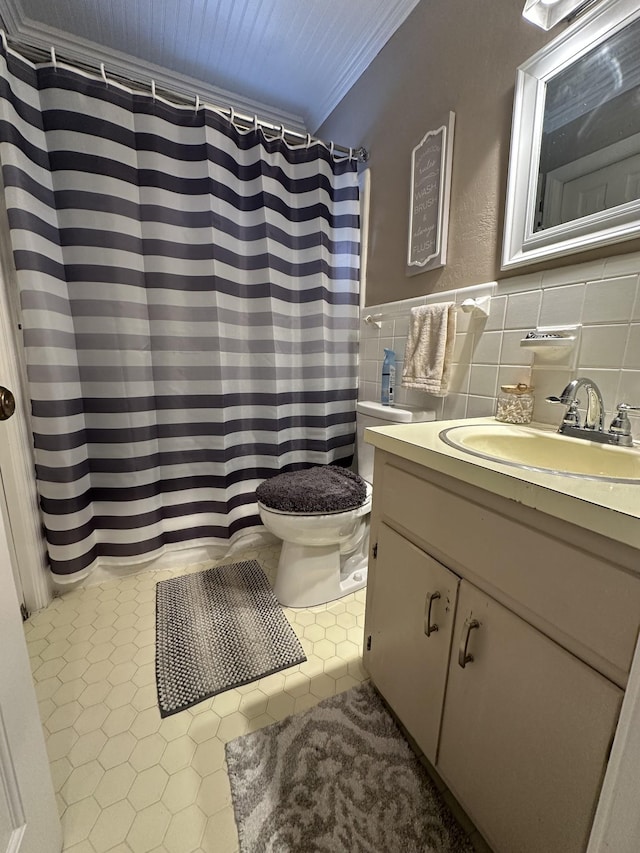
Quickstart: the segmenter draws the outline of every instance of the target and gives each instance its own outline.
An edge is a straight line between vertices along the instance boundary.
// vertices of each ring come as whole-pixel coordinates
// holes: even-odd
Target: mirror
[[[640,8],[635,0],[613,0],[598,5],[520,67],[517,73],[506,207],[502,268],[505,269],[640,236],[640,49]]]

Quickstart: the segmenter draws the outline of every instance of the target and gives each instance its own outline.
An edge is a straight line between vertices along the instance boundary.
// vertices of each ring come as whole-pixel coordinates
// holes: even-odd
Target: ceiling
[[[203,0],[0,0],[0,15],[8,33],[32,45],[55,47],[59,55],[78,61],[89,56],[94,64],[105,63],[106,69],[145,81],[152,79],[181,92],[197,94],[218,104],[230,104],[245,112],[286,122],[289,127],[315,132],[420,0]]]

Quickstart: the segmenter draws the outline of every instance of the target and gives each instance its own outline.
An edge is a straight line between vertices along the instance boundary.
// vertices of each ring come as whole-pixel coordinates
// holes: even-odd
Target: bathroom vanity
[[[367,440],[376,447],[365,634],[365,664],[375,685],[496,853],[579,853],[585,851],[640,626],[640,526],[635,509],[640,502],[640,484],[605,482],[523,470],[467,456],[441,441],[439,433],[455,421],[367,430]]]

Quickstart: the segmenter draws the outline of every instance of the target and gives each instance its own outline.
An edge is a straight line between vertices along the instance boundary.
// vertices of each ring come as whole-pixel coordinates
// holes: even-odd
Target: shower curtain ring
[[[283,123],[280,127],[279,138],[279,139],[284,141],[285,135],[285,127]]]
[[[309,133],[307,133],[306,138],[306,148],[309,148],[311,144],[311,134]]]
[[[1,30],[0,31],[0,37],[2,41],[2,46],[5,52],[8,51],[8,44],[6,34],[4,30],[5,29]]]
[[[257,132],[259,128],[259,122],[257,114],[254,114],[253,123],[253,130]]]
[[[229,121],[231,125],[234,125],[235,121],[235,110],[231,105],[229,108]]]
[[[104,62],[100,63],[100,70],[101,76],[104,82],[107,86],[110,84],[106,75],[106,71],[104,63],[102,63]]]
[[[55,72],[56,70],[57,72],[57,63],[55,49],[52,45],[50,51],[51,57],[51,61]]]
[[[156,99],[156,84],[154,79],[152,79],[151,82],[151,91],[152,97],[155,102]]]
[[[200,105],[200,100],[199,95],[196,95],[195,98],[195,112],[197,113],[199,109]]]
[[[334,154],[334,142],[332,141],[331,140],[330,145],[329,152],[331,157],[333,158]]]

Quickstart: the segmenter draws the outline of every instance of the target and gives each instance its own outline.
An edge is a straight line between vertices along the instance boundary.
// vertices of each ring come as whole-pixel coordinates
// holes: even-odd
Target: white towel
[[[456,308],[453,302],[426,305],[412,308],[402,374],[402,387],[423,391],[436,396],[447,396],[451,369],[456,326]]]

